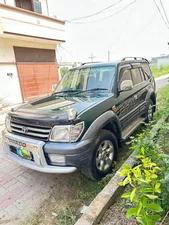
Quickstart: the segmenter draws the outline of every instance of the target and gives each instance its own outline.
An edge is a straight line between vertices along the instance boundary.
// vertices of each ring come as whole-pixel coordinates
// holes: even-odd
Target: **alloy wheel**
[[[108,170],[111,166],[113,162],[114,154],[114,148],[112,142],[110,140],[106,140],[102,142],[99,147],[96,155],[96,166],[99,171],[104,172]]]

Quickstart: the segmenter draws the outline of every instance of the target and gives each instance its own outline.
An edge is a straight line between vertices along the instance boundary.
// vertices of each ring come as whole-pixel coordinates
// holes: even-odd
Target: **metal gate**
[[[29,101],[40,98],[49,94],[53,91],[53,86],[57,84],[59,81],[58,71],[58,67],[57,63],[48,63],[50,62],[45,63],[41,63],[37,62],[33,63],[23,63],[19,62],[21,63],[17,63],[17,67],[20,83],[22,93],[23,101]]]
[[[47,95],[52,92],[52,87],[57,84],[59,80],[58,71],[58,65],[56,61],[56,59],[55,50],[49,49],[30,48],[22,47],[14,47],[14,51],[16,60],[18,73],[20,81],[20,86],[21,88],[23,101],[30,101]]]

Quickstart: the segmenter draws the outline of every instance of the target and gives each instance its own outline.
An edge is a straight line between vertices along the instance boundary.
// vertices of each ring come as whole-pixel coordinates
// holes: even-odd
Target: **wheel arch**
[[[113,111],[109,110],[101,115],[96,119],[95,119],[86,132],[82,138],[82,140],[84,140],[88,139],[92,137],[96,137],[100,131],[102,129],[111,131],[116,137],[119,145],[120,145],[121,139],[121,125],[119,119],[115,113]]]
[[[111,132],[114,134],[117,140],[119,146],[121,146],[121,129],[118,124],[117,121],[113,120],[112,120],[108,122],[103,126],[102,125],[101,129],[110,131]]]
[[[153,112],[157,111],[156,110],[156,96],[154,92],[152,94],[151,92],[150,99],[152,100],[153,104]]]

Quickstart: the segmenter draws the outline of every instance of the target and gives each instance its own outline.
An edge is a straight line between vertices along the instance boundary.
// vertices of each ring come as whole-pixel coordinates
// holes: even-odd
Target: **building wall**
[[[47,0],[40,0],[42,8],[42,14],[48,16],[49,16],[48,7],[48,5]]]
[[[15,6],[15,0],[6,0],[6,4],[8,5]]]
[[[14,103],[18,103],[22,102],[22,97],[20,85],[17,68],[15,62],[15,57],[14,53],[13,46],[30,47],[40,48],[47,49],[56,49],[56,45],[52,45],[33,42],[24,42],[15,40],[5,39],[0,39],[0,98],[4,98],[6,102]],[[11,77],[7,75],[11,75],[12,73],[12,77]]]
[[[6,101],[4,102],[17,103],[18,103],[22,101],[22,98],[20,88],[18,75],[16,65],[14,64],[15,60],[15,58],[12,46],[10,45],[6,42],[1,39],[0,42],[0,86],[0,98],[2,98]],[[12,76],[7,76],[10,75]]]
[[[157,66],[159,70],[161,66],[169,65],[169,57],[165,57],[163,58],[159,58],[157,61]]]
[[[3,7],[0,7],[0,21],[2,24],[4,34],[5,33],[15,34],[25,36],[31,36],[39,38],[43,38],[51,40],[60,41],[64,41],[65,39],[65,27],[64,22],[58,21],[57,20],[44,17],[41,16],[41,14],[30,13],[30,11],[26,10],[24,12],[13,9],[6,7],[1,6]],[[46,11],[48,9],[42,8]]]
[[[12,104],[18,103],[22,102],[22,98],[20,88],[18,77],[18,75],[16,65],[9,64],[7,65],[4,64],[4,65],[0,63],[0,98],[2,98],[4,102]],[[12,77],[11,77],[6,74],[12,74]]]

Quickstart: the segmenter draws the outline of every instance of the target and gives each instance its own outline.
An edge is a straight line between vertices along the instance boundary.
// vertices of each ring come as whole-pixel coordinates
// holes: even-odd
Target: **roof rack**
[[[127,59],[142,60],[148,61],[146,62],[149,63],[149,62],[146,58],[140,57],[125,57],[121,59],[123,60],[121,61],[125,61]]]
[[[94,62],[89,62],[81,63],[81,67],[83,65],[95,63],[100,63],[102,61],[98,61]]]

